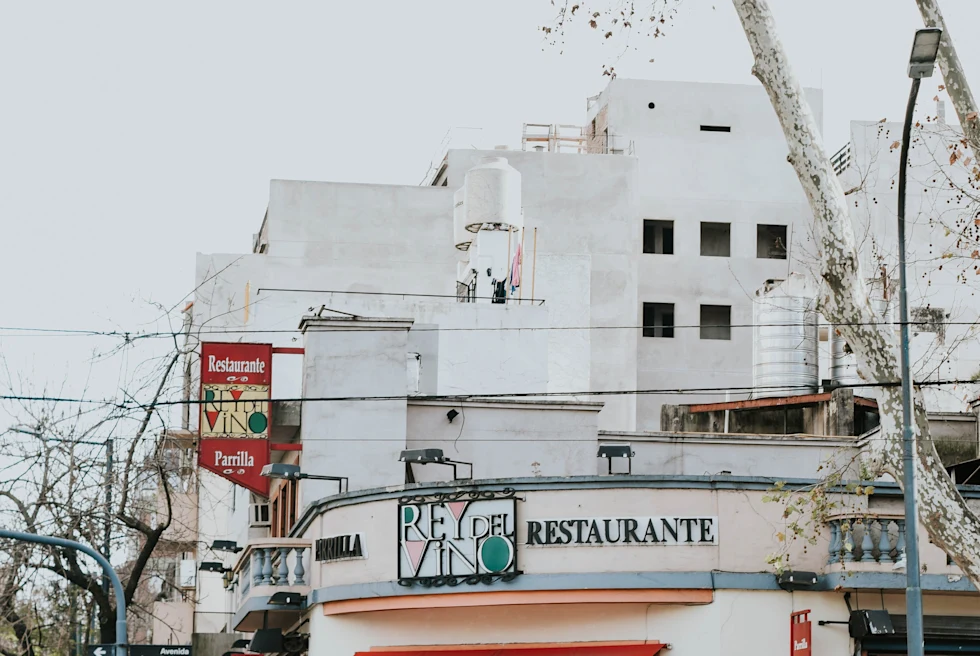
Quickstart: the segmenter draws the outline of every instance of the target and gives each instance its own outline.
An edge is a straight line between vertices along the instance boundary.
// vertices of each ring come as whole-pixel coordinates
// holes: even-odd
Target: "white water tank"
[[[771,397],[800,395],[817,392],[819,384],[818,328],[815,293],[812,285],[807,278],[798,274],[792,274],[785,280],[772,280],[756,292],[753,309],[753,388],[785,388],[781,389],[762,389],[754,392],[754,397]]]
[[[838,333],[839,328],[835,326],[830,332],[831,354],[831,380],[834,385],[845,386],[861,385],[867,382],[860,377],[858,373],[857,358],[848,345],[846,339]],[[869,293],[869,297],[876,322],[883,324],[883,330],[896,330],[893,307],[897,305],[897,299],[888,294],[887,298],[880,280],[874,280]],[[874,397],[874,388],[869,387],[856,390],[857,395]]]
[[[454,243],[457,250],[457,259],[462,262],[469,261],[469,256],[468,252],[473,240],[473,234],[466,229],[465,187],[462,187],[454,193],[453,200],[454,205],[453,214]]]
[[[487,224],[515,227],[518,231],[524,226],[521,208],[521,174],[503,157],[486,157],[481,159],[480,163],[465,174],[464,185],[464,205],[466,209],[465,226],[468,231],[475,233]]]

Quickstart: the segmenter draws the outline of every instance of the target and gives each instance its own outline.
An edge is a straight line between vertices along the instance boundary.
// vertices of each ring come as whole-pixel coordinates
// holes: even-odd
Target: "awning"
[[[452,648],[424,648],[417,650],[401,650],[397,648],[390,650],[381,649],[355,653],[355,656],[654,656],[665,646],[660,643],[629,645],[590,644],[586,643],[579,646],[544,646],[538,647],[523,645],[512,648],[502,647],[468,649]]]

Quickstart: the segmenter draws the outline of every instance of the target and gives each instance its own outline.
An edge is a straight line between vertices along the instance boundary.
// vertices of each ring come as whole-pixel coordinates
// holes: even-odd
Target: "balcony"
[[[904,566],[906,543],[904,517],[879,514],[872,516],[853,514],[834,516],[828,521],[830,536],[828,551],[828,571],[881,571],[883,565],[896,568]]]
[[[263,628],[278,628],[287,629],[299,619],[306,607],[305,599],[309,594],[311,589],[307,573],[310,565],[311,541],[305,539],[283,538],[267,538],[249,542],[233,568],[234,606],[233,630],[243,632],[251,632]],[[304,597],[302,604],[269,603],[273,595],[284,592]]]

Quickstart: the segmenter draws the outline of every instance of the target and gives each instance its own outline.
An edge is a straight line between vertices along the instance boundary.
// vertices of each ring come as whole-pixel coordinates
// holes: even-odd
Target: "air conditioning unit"
[[[190,559],[183,559],[179,561],[178,574],[178,587],[184,589],[192,589],[196,587],[196,582],[197,564],[196,560]]]
[[[250,517],[249,526],[252,528],[267,527],[271,527],[270,511],[270,507],[268,503],[252,503],[250,506]]]

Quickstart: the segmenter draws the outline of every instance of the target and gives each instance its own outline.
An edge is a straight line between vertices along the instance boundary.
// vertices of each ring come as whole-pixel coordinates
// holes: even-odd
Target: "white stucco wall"
[[[630,157],[506,151],[453,150],[449,152],[448,182],[451,190],[462,185],[465,172],[486,156],[506,157],[510,165],[521,173],[525,231],[524,282],[533,266],[535,273],[535,297],[544,299],[548,310],[549,382],[549,392],[568,392],[634,389],[636,382],[636,330],[612,328],[638,325],[636,261],[640,231],[635,206],[637,160]],[[600,427],[631,430],[635,423],[635,398],[631,396],[604,397],[605,407],[599,417]],[[533,233],[537,228],[537,257],[533,256]]]
[[[621,142],[630,144],[639,164],[637,175],[637,224],[646,219],[674,221],[674,255],[642,254],[642,242],[638,250],[638,314],[644,301],[674,304],[675,338],[638,338],[637,386],[641,389],[744,387],[752,384],[752,294],[769,278],[785,278],[813,249],[809,247],[810,212],[797,179],[786,160],[787,146],[767,96],[761,85],[737,85],[616,79],[612,81],[588,114],[589,120],[606,107],[610,134],[618,135]],[[699,335],[700,305],[731,305],[732,324],[746,327],[732,329],[732,341],[701,340]],[[639,396],[637,430],[659,429],[660,407],[665,403],[724,401],[725,396],[699,394],[683,396]],[[788,225],[789,260],[756,258],[756,226],[760,224]],[[700,222],[731,223],[731,257],[700,256]],[[808,89],[807,94],[819,122],[822,118],[822,92]],[[700,125],[729,126],[732,132],[701,132]]]
[[[656,433],[623,433],[603,432],[599,437],[599,444],[629,444],[635,454],[632,464],[634,472],[646,475],[716,475],[726,471],[735,476],[760,476],[783,480],[797,478],[821,478],[821,471],[851,471],[855,479],[860,478],[857,438],[844,439],[804,436],[761,436],[730,434]],[[627,462],[621,460],[613,462],[613,473],[626,473]],[[608,472],[608,461],[599,461],[597,473],[602,474]]]
[[[847,610],[839,593],[716,590],[711,604],[686,606],[667,604],[579,604],[423,609],[325,616],[315,612],[310,615],[311,652],[328,656],[347,656],[374,648],[429,645],[477,645],[627,641],[649,641],[669,644],[673,654],[757,656],[785,656],[790,644],[790,613],[801,610],[811,609],[812,653],[816,656],[837,656],[854,650],[845,625],[818,626],[817,620],[847,621]],[[964,614],[963,606],[950,598],[927,596],[924,605],[929,614]],[[899,595],[884,596],[885,607],[896,613],[904,612],[904,599]],[[875,594],[868,607],[879,608],[882,600]]]
[[[477,479],[490,479],[517,476],[565,476],[590,475],[595,472],[597,419],[602,404],[562,405],[557,401],[543,402],[497,399],[481,402],[422,401],[408,403],[408,448],[441,448],[449,459],[473,463],[472,476]],[[416,481],[444,481],[449,479],[452,469],[444,466],[414,465]],[[470,476],[469,466],[459,466],[459,476]],[[460,413],[449,423],[446,412],[453,409]]]

